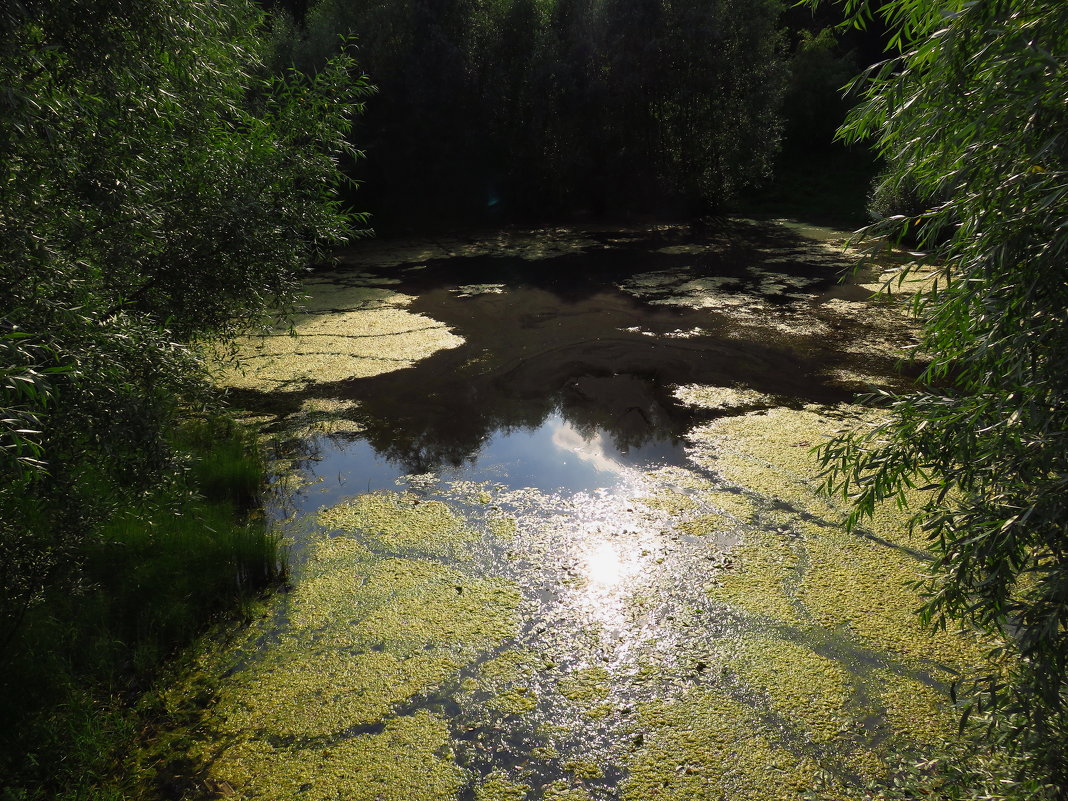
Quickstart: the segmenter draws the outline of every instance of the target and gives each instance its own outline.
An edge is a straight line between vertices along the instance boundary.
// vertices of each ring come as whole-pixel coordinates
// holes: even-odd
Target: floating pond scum
[[[920,600],[906,585],[921,575],[927,558],[896,507],[881,508],[868,529],[846,533],[843,508],[817,494],[813,447],[837,429],[872,423],[873,413],[850,403],[857,375],[887,386],[908,380],[892,366],[911,338],[903,318],[866,288],[836,284],[850,258],[827,231],[735,220],[712,232],[664,228],[524,232],[446,243],[385,246],[348,255],[352,268],[314,279],[309,315],[296,323],[298,336],[245,343],[252,370],[226,373],[240,403],[259,416],[278,457],[277,523],[291,533],[293,588],[274,599],[272,612],[230,643],[205,642],[196,679],[203,711],[185,740],[190,796],[361,801],[701,801],[864,797],[863,785],[888,774],[895,759],[953,737],[957,726],[948,685],[980,663],[985,645],[969,632],[926,632],[912,614]]]

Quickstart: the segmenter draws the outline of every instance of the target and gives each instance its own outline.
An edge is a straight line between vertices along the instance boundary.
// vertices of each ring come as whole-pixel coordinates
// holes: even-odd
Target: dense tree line
[[[914,519],[936,557],[925,583],[927,599],[923,614],[934,623],[963,619],[1001,637],[991,672],[977,683],[969,711],[987,723],[994,743],[1023,757],[1015,795],[1068,795],[1068,370],[1068,325],[1068,103],[1068,5],[1061,0],[983,0],[968,2],[847,0],[846,11],[858,26],[880,18],[895,31],[893,58],[873,67],[862,83],[866,97],[842,131],[848,139],[871,137],[888,165],[882,192],[908,197],[912,208],[886,217],[869,232],[918,242],[928,257],[903,269],[902,279],[921,265],[937,269],[938,284],[917,296],[915,308],[924,326],[922,349],[931,359],[918,392],[884,396],[889,422],[839,439],[822,451],[830,472],[828,485],[855,498],[855,519],[871,513],[877,501],[895,497],[914,485],[931,491]],[[994,792],[1006,792],[1012,785],[1002,781]]]
[[[344,239],[350,221],[333,196],[339,180],[338,158],[350,150],[346,136],[361,86],[353,83],[347,59],[331,59],[315,77],[272,78],[263,66],[262,18],[249,4],[170,0],[129,0],[104,7],[88,0],[28,0],[7,6],[0,19],[0,134],[4,187],[0,197],[0,345],[3,349],[4,465],[3,506],[23,512],[3,514],[4,548],[15,547],[30,506],[85,522],[108,512],[92,510],[100,498],[150,487],[175,466],[166,433],[182,402],[195,402],[203,385],[202,363],[194,342],[229,333],[271,309],[291,306],[299,287],[299,271],[314,255]],[[26,576],[47,569],[17,570],[18,556],[8,553],[3,568]],[[57,519],[49,528],[64,532],[72,527]]]
[[[366,151],[367,202],[391,222],[400,214],[427,220],[452,212],[470,217],[645,211],[697,212],[719,207],[744,188],[766,180],[781,138],[780,109],[786,79],[786,45],[779,28],[780,5],[774,0],[606,0],[461,0],[397,2],[378,0],[320,0],[299,23],[281,31],[289,45],[280,55],[311,71],[330,53],[339,33],[357,36],[361,61],[380,89],[360,123],[358,139]]]

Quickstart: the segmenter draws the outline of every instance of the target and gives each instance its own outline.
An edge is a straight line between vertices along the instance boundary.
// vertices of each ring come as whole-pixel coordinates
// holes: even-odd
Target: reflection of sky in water
[[[622,451],[616,447],[610,434],[598,429],[585,436],[559,414],[554,412],[537,428],[501,429],[488,437],[470,462],[460,467],[443,467],[436,472],[442,480],[490,481],[511,488],[531,487],[546,492],[587,491],[614,486],[628,469],[686,462],[682,445],[667,439],[652,439],[641,446]],[[307,477],[315,483],[300,490],[292,500],[300,512],[311,512],[355,494],[379,490],[397,490],[396,480],[406,472],[404,467],[378,454],[365,440],[320,436],[314,440],[316,456],[308,462]]]
[[[525,512],[556,521],[526,542],[523,533],[513,545],[519,552],[544,554],[524,566],[499,564],[490,571],[519,569],[513,577],[521,583],[547,581],[538,617],[552,630],[569,631],[577,625],[595,627],[597,647],[609,664],[629,661],[637,651],[656,640],[657,622],[643,614],[636,616],[631,600],[665,569],[660,563],[666,550],[663,524],[632,500],[651,491],[640,474],[652,466],[686,463],[683,447],[669,438],[648,440],[643,446],[620,450],[610,432],[597,428],[581,430],[557,411],[535,428],[502,428],[487,437],[472,458],[461,466],[438,468],[430,493],[455,481],[487,482],[508,489],[536,488],[547,506]],[[299,490],[291,499],[290,512],[311,513],[361,493],[402,490],[406,484],[397,480],[407,473],[405,466],[380,454],[364,439],[323,435],[312,440],[314,457],[306,462],[305,477],[314,483]],[[564,649],[555,657],[570,660],[572,645],[562,643]]]

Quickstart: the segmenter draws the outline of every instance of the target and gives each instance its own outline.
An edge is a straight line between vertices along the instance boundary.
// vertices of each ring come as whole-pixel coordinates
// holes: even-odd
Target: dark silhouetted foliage
[[[923,614],[932,623],[961,618],[1004,638],[991,673],[977,682],[972,713],[988,722],[994,743],[1023,754],[1029,775],[1063,797],[1068,790],[1068,370],[1068,325],[1068,103],[1068,5],[1060,0],[995,0],[945,3],[932,0],[896,0],[882,4],[848,0],[845,11],[859,25],[879,13],[894,31],[899,55],[872,68],[864,78],[864,101],[852,114],[841,135],[849,139],[872,137],[889,166],[881,192],[910,193],[924,208],[885,218],[868,231],[894,239],[909,232],[930,252],[923,262],[938,268],[938,285],[919,294],[914,307],[923,323],[922,353],[930,357],[921,391],[885,397],[889,422],[832,442],[821,451],[829,469],[828,488],[848,493],[855,501],[854,521],[872,512],[875,503],[916,484],[931,489],[915,520],[934,553]]]

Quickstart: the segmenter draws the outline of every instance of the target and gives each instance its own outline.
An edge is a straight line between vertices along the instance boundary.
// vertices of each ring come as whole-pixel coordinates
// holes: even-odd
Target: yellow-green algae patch
[[[728,410],[770,404],[771,398],[763,393],[739,387],[726,387],[710,385],[691,384],[678,386],[674,391],[674,396],[684,405],[696,408],[724,411]]]
[[[468,575],[460,569],[430,560],[382,556],[351,536],[334,536],[311,545],[302,578],[287,600],[288,626],[279,640],[266,648],[262,656],[224,682],[210,722],[214,738],[227,744],[209,768],[212,779],[229,782],[243,797],[271,799],[298,798],[382,801],[454,799],[469,776],[455,764],[445,721],[426,711],[394,717],[406,702],[456,681],[461,667],[516,634],[519,594],[510,582]],[[461,522],[442,504],[413,504],[410,510],[398,496],[371,496],[370,519],[387,504],[378,533],[401,538],[408,535],[397,524],[398,512],[420,536],[445,526],[455,535]],[[380,731],[352,736],[351,731],[362,726],[382,727]],[[317,738],[325,745],[312,747],[310,738]],[[426,515],[412,510],[427,505]]]
[[[535,675],[539,669],[543,669],[550,665],[545,658],[532,651],[526,650],[509,650],[498,656],[484,662],[479,666],[479,675],[485,685],[492,688],[499,688],[510,684],[533,681]]]
[[[872,424],[878,416],[854,407],[839,407],[823,415],[814,410],[778,409],[719,421],[698,432],[697,457],[732,481],[772,501],[787,503],[775,522],[788,526],[789,534],[747,531],[736,554],[737,571],[724,576],[713,597],[757,613],[763,608],[768,616],[794,624],[817,625],[854,636],[888,656],[916,661],[934,660],[965,672],[981,663],[984,648],[973,633],[931,632],[922,626],[915,614],[921,599],[908,585],[921,577],[925,566],[908,532],[908,513],[891,502],[881,504],[869,526],[874,538],[844,530],[845,508],[816,493],[819,465],[811,448],[847,424]],[[922,499],[917,491],[908,498],[916,505]]]
[[[672,485],[682,489],[711,491],[715,489],[715,484],[709,479],[693,471],[677,466],[663,466],[649,471],[644,475],[651,481],[659,485]]]
[[[243,389],[285,391],[302,389],[310,384],[373,376],[410,366],[440,350],[459,346],[465,341],[450,331],[446,325],[423,315],[410,312],[405,308],[414,298],[376,286],[360,286],[317,280],[304,285],[310,296],[306,304],[307,312],[294,317],[292,326],[236,339],[237,357],[236,363],[223,363],[217,371],[216,380],[220,385]]]
[[[720,801],[724,798],[752,801],[772,801],[801,798],[806,793],[813,793],[819,785],[819,768],[810,758],[796,754],[776,744],[774,735],[752,710],[719,691],[695,688],[676,700],[642,704],[639,709],[639,726],[642,733],[642,745],[629,761],[629,774],[621,787],[623,801]]]
[[[855,726],[849,708],[853,685],[849,672],[836,661],[818,654],[806,647],[784,640],[760,638],[740,642],[732,663],[749,685],[765,694],[770,708],[799,729],[806,740],[825,744],[835,740]]]
[[[452,512],[446,504],[440,501],[424,501],[410,493],[383,492],[360,495],[356,499],[322,510],[317,519],[324,527],[362,535],[362,539],[376,549],[397,553],[455,554],[464,543],[477,539],[477,534],[466,528],[463,520]]]
[[[652,509],[662,511],[675,515],[698,508],[699,504],[691,496],[672,490],[665,490],[655,495],[635,499],[640,503]]]
[[[718,584],[708,588],[707,593],[711,598],[744,610],[755,617],[792,625],[802,625],[806,617],[791,593],[791,585],[799,578],[801,566],[801,554],[798,544],[775,533],[762,530],[754,530],[745,534],[742,543],[732,552],[734,569],[721,574]]]
[[[458,297],[463,298],[487,294],[501,294],[505,292],[506,288],[506,284],[483,283],[485,284],[473,284],[459,285],[450,291],[456,293]]]
[[[676,525],[676,529],[689,536],[708,536],[725,530],[733,524],[725,516],[717,514],[706,514],[687,520],[683,520]]]
[[[383,652],[353,653],[337,649],[306,648],[299,643],[284,643],[222,692],[222,703],[227,712],[225,727],[227,731],[264,730],[287,736],[328,736],[355,726],[368,724],[382,719],[398,704],[415,695],[440,685],[455,674],[459,666],[455,661],[441,655],[417,655],[404,659]]]
[[[292,623],[295,628],[326,629],[317,636],[335,645],[366,649],[386,648],[401,655],[414,655],[432,647],[442,647],[453,653],[470,654],[497,644],[514,634],[516,625],[515,613],[521,596],[509,582],[468,576],[448,566],[426,561],[392,558],[361,563],[315,574],[297,588],[292,606]],[[333,548],[340,537],[329,541]]]
[[[242,740],[227,748],[211,765],[210,776],[217,781],[227,781],[241,798],[269,800],[299,798],[303,801],[406,801],[454,801],[465,779],[465,773],[454,762],[446,721],[425,711],[388,721],[381,733],[356,736],[325,746],[294,747],[274,746],[263,740]]]
[[[488,776],[475,787],[475,801],[525,801],[528,793],[531,789],[530,785],[515,782],[508,778],[506,774],[500,771],[495,771]]]
[[[824,442],[838,429],[843,427],[841,421],[830,421],[813,411],[780,408],[719,420],[691,432],[690,437],[694,445],[692,453],[698,463],[716,471],[736,484],[770,499],[784,501],[803,511],[828,517],[833,520],[844,519],[842,511],[817,493],[819,466],[811,448]]]
[[[516,518],[510,515],[498,514],[494,514],[489,518],[488,525],[491,534],[498,539],[505,541],[509,541],[514,540],[517,530],[517,523]]]
[[[609,674],[605,668],[597,666],[578,670],[563,677],[557,682],[558,689],[564,697],[576,704],[592,718],[601,718],[607,716],[611,711],[611,706],[604,702],[610,693]]]
[[[981,664],[985,648],[976,633],[959,629],[933,631],[922,625],[916,613],[922,599],[907,584],[923,575],[923,563],[912,554],[863,537],[848,534],[839,527],[804,525],[810,565],[799,585],[798,598],[815,619],[825,627],[846,630],[869,645],[889,655],[911,661],[932,660],[964,673]]]
[[[799,741],[827,748],[831,763],[870,779],[885,777],[894,750],[919,748],[954,738],[956,714],[946,692],[917,679],[926,673],[945,683],[982,665],[986,646],[973,631],[929,631],[914,614],[922,600],[910,584],[923,577],[926,557],[908,529],[909,508],[918,508],[925,498],[921,491],[909,491],[905,510],[890,502],[879,505],[874,516],[855,534],[844,529],[845,506],[816,494],[818,465],[810,448],[845,425],[874,425],[878,417],[850,406],[831,409],[775,410],[723,420],[699,430],[694,438],[696,461],[738,485],[753,514],[730,555],[733,566],[705,589],[710,597],[746,614],[748,620],[732,647],[720,654],[743,687],[776,715]],[[659,798],[717,798],[686,784],[684,767],[681,777],[663,776],[669,789]],[[712,783],[732,798],[797,797],[797,792],[784,790],[782,795],[755,787],[731,790],[718,778]],[[702,698],[693,695],[679,699],[678,719],[703,720]],[[630,799],[656,786],[632,778]],[[697,496],[713,507],[722,492],[696,492]],[[736,714],[732,737],[744,737],[744,725]],[[814,651],[811,643],[837,643],[828,653]],[[739,740],[732,753],[746,751],[748,741]],[[847,664],[837,655],[856,653]],[[873,731],[864,724],[881,720]]]
[[[488,702],[490,707],[508,716],[525,714],[534,710],[537,705],[537,696],[530,687],[511,687],[496,694]]]
[[[563,764],[564,770],[580,779],[599,779],[604,777],[604,772],[600,766],[594,762],[586,760],[569,760]]]
[[[903,736],[909,745],[931,746],[947,742],[955,736],[958,727],[959,715],[945,694],[917,680],[893,676],[885,676],[885,682],[880,697],[885,718],[893,730]]]
[[[299,438],[308,438],[318,435],[329,435],[341,432],[351,433],[363,431],[365,426],[353,417],[360,405],[355,401],[330,398],[309,398],[302,402],[299,411],[286,417],[285,428],[288,435]]]
[[[580,787],[575,787],[565,780],[558,780],[549,783],[543,787],[543,801],[591,801],[589,793],[584,789]]]

